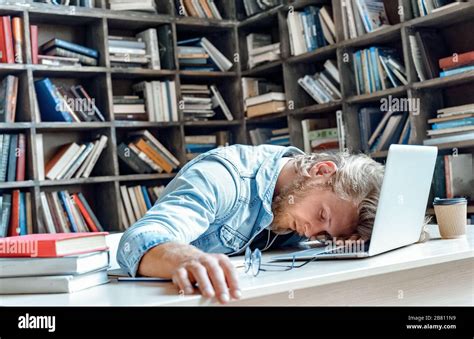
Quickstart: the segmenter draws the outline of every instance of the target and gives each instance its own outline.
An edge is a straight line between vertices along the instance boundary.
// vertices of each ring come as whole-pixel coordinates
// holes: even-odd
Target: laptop
[[[316,258],[325,259],[363,258],[372,256],[415,243],[419,239],[424,223],[425,213],[437,156],[437,147],[429,146],[399,145],[391,145],[389,149],[383,181],[370,242],[366,242],[363,246],[354,246],[350,248],[338,246],[328,246],[324,245],[317,247],[284,254],[272,257],[271,261],[305,260]]]

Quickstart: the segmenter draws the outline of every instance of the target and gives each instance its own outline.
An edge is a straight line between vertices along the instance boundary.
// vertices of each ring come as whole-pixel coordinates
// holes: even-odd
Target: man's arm
[[[229,292],[227,287],[231,287],[231,292],[237,290],[234,269],[226,256],[207,254],[188,244],[205,232],[211,223],[218,217],[227,213],[233,206],[237,198],[237,190],[232,175],[224,165],[211,160],[203,160],[190,167],[174,180],[167,189],[167,193],[149,210],[145,216],[129,229],[125,233],[121,240],[117,257],[119,264],[133,276],[137,274],[170,278],[186,293],[188,284],[198,283],[200,289],[207,297],[214,293],[206,293],[207,289],[206,278],[211,281],[211,292],[216,292],[218,296]]]

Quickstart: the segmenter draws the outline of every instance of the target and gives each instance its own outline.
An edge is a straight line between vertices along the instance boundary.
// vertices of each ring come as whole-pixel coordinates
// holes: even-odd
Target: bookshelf
[[[245,19],[242,0],[234,1],[228,0],[216,1],[223,15],[223,20],[193,18],[178,15],[173,0],[157,0],[159,14],[110,11],[106,0],[96,0],[94,9],[50,5],[25,1],[7,1],[0,6],[0,15],[18,16],[24,20],[24,41],[30,41],[29,24],[39,25],[39,44],[55,35],[97,49],[100,53],[99,65],[95,67],[54,67],[32,64],[31,44],[25,43],[25,64],[0,64],[0,76],[15,75],[19,77],[17,123],[0,123],[0,133],[25,133],[27,138],[26,181],[0,183],[0,194],[15,189],[32,193],[33,221],[41,215],[40,192],[64,189],[83,192],[105,229],[112,232],[121,230],[120,201],[120,185],[161,185],[169,182],[175,174],[132,174],[122,167],[117,155],[117,145],[129,132],[148,128],[180,161],[182,166],[186,161],[184,136],[224,130],[230,131],[232,143],[249,143],[248,130],[261,126],[288,127],[292,145],[303,148],[301,120],[316,117],[325,117],[334,122],[337,109],[343,111],[348,147],[351,151],[360,151],[360,143],[357,110],[363,105],[376,103],[386,96],[417,98],[421,101],[420,115],[409,115],[412,123],[411,143],[420,144],[424,138],[428,120],[441,105],[463,104],[471,99],[467,94],[474,89],[474,72],[418,82],[410,53],[408,39],[409,32],[424,27],[438,27],[451,42],[451,48],[461,50],[474,45],[472,36],[455,33],[473,31],[474,0],[424,17],[411,18],[408,10],[401,18],[400,23],[353,39],[343,40],[340,0],[323,0],[287,1],[282,5]],[[180,84],[218,84],[235,120],[185,121],[181,110],[178,122],[145,122],[115,121],[113,111],[113,94],[124,95],[133,83],[142,80],[172,80],[176,82],[178,100],[181,100]],[[205,35],[231,60],[238,60],[229,72],[204,72],[180,70],[176,52],[174,56],[175,68],[158,70],[129,68],[112,68],[108,53],[108,36],[115,34],[131,36],[144,29],[170,25],[175,52],[178,40]],[[105,122],[58,123],[38,122],[35,117],[33,80],[46,77],[68,84],[81,84],[91,93],[106,118]],[[45,156],[64,140],[69,141],[89,140],[99,133],[108,136],[108,144],[90,178],[51,181],[38,179],[38,158],[33,144],[37,134],[43,134]],[[345,61],[345,54],[372,44],[386,45],[398,49],[408,70],[408,85],[368,94],[356,95],[352,63]],[[298,9],[311,4],[327,4],[332,6],[336,30],[336,43],[302,55],[291,56],[286,16],[289,10]],[[241,77],[260,77],[274,78],[283,85],[287,98],[287,109],[276,114],[246,119],[243,105]],[[341,76],[342,100],[318,105],[297,85],[297,79],[303,75],[316,72],[328,58],[336,60]],[[281,59],[247,70],[245,34],[266,30],[271,32],[273,41],[281,43]],[[449,152],[456,148],[465,152],[474,152],[473,141],[440,145],[440,151]],[[383,162],[387,152],[380,152],[371,155]],[[399,5],[409,8],[410,0],[399,0]]]

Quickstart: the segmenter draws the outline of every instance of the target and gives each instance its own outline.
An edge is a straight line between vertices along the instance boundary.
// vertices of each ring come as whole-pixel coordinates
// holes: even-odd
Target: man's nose
[[[305,230],[305,234],[307,237],[311,237],[315,236],[323,231],[324,231],[324,225],[321,224],[316,222],[310,223],[308,222],[304,224]]]

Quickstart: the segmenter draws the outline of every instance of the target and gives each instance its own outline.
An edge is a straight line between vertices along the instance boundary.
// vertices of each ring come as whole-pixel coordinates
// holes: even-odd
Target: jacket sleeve
[[[178,175],[168,186],[162,196],[146,214],[124,233],[120,242],[117,254],[117,260],[121,267],[131,275],[135,276],[142,256],[151,248],[167,242],[174,242],[189,243],[193,241],[206,231],[211,223],[224,216],[230,211],[237,200],[237,185],[233,175],[225,165],[211,159],[204,159],[197,162]]]

